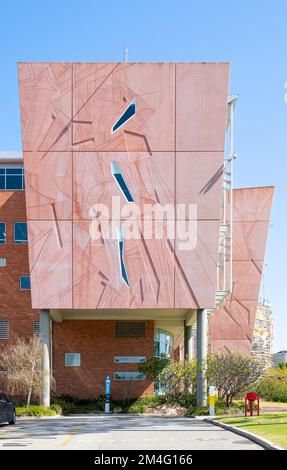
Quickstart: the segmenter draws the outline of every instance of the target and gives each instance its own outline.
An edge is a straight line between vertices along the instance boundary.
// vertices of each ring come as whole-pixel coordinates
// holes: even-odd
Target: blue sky
[[[238,2],[222,0],[148,0],[142,1],[132,0],[110,1],[96,0],[9,0],[1,3],[0,12],[1,69],[0,80],[0,150],[21,150],[21,140],[16,66],[16,61],[122,61],[124,47],[129,47],[129,61],[229,61],[231,65],[230,93],[239,93],[240,97],[236,113],[235,145],[238,158],[235,163],[235,186],[276,185],[276,191],[266,257],[264,281],[264,295],[270,299],[273,305],[275,324],[275,351],[287,347],[287,323],[286,280],[287,252],[285,243],[287,239],[286,203],[287,199],[286,181],[287,87],[287,31],[286,27],[287,1],[242,0]]]

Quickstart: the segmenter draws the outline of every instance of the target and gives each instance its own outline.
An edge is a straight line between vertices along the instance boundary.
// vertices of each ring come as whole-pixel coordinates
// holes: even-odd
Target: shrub
[[[287,402],[287,370],[270,369],[265,372],[263,377],[255,384],[254,390],[258,393],[261,398],[269,401],[280,402]]]
[[[264,367],[262,361],[252,356],[240,353],[221,354],[217,353],[208,356],[207,363],[207,371],[206,376],[209,383],[213,383],[217,388],[220,400],[225,400],[227,406],[231,405],[234,397],[244,390],[248,386],[256,382],[262,374]]]
[[[28,406],[17,406],[16,409],[16,414],[18,417],[29,416],[54,416],[60,414],[62,414],[62,410],[60,406],[58,405],[51,405],[51,407],[44,407],[36,405],[32,405]]]

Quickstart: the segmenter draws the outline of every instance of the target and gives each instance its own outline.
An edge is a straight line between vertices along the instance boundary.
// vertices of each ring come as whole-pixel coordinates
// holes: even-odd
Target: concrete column
[[[197,312],[197,340],[196,344],[197,352],[197,361],[199,366],[197,373],[197,406],[202,407],[207,405],[207,384],[205,376],[206,367],[207,349],[207,314],[206,310],[198,309]]]
[[[42,346],[42,371],[43,375],[40,401],[42,406],[49,407],[50,405],[50,317],[49,310],[45,309],[40,309],[40,334]]]
[[[192,346],[192,326],[186,325],[186,321],[185,323],[184,328],[184,359],[192,359],[192,353],[193,355]]]

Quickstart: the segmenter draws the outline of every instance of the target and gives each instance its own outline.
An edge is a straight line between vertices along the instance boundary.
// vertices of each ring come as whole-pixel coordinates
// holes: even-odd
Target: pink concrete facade
[[[233,260],[232,264],[233,274],[233,285],[232,292],[214,313],[209,322],[212,352],[251,352],[253,332],[260,287],[264,262],[264,257],[274,190],[274,187],[256,187],[258,188],[238,189],[233,191]]]
[[[216,274],[227,105],[229,66],[223,63],[19,63],[18,68],[21,110],[29,247],[29,257],[33,308],[209,308],[213,306],[216,286]],[[100,237],[96,242],[91,240],[91,207],[95,204],[105,204],[110,213],[97,214],[98,231],[107,220],[122,228],[129,214],[121,215],[117,220],[111,213],[112,197],[117,195],[122,205],[127,202],[110,170],[116,164],[134,200],[142,212],[136,217],[141,221],[144,205],[193,204],[197,205],[197,214],[191,216],[179,207],[176,212],[176,220],[190,222],[190,217],[196,221],[192,229],[197,232],[197,243],[193,249],[181,251],[179,238],[170,238],[164,225],[164,239],[157,239],[153,227],[150,239],[141,234],[138,240],[126,239],[124,245],[124,260],[129,284],[123,282],[118,252],[118,241]],[[116,129],[116,124],[133,104],[135,113]]]

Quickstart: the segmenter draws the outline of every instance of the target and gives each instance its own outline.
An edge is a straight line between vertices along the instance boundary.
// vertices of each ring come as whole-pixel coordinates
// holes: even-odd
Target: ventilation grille
[[[120,338],[141,338],[145,337],[145,322],[136,322],[120,321],[116,321],[115,326],[115,337]]]
[[[33,334],[35,334],[39,335],[40,333],[40,320],[33,320]]]
[[[0,320],[0,340],[8,339],[9,337],[9,320]]]

